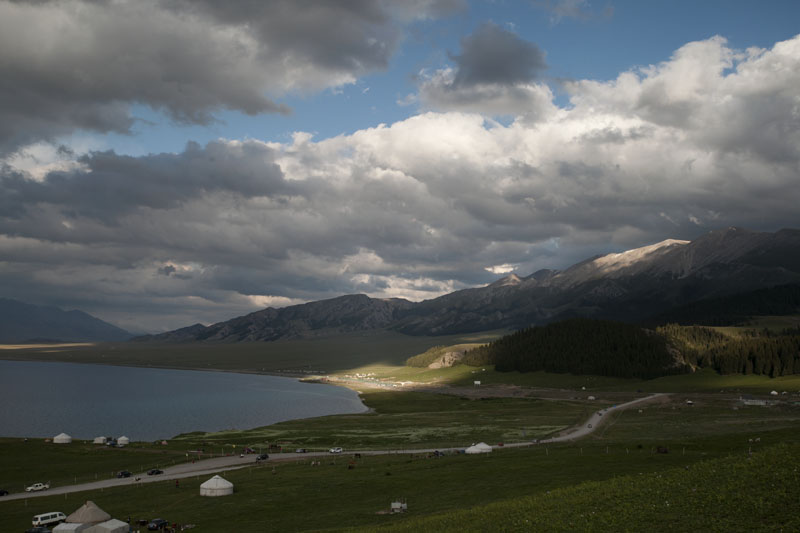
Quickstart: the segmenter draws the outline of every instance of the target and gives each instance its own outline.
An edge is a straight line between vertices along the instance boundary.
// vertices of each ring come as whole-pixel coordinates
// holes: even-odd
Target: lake
[[[288,420],[336,414],[359,413],[367,410],[354,391],[330,385],[301,383],[295,379],[263,375],[46,362],[0,361],[0,437],[52,437],[63,432],[81,440],[101,436],[117,437],[125,435],[135,442],[169,438],[178,434],[194,431],[242,430]]]

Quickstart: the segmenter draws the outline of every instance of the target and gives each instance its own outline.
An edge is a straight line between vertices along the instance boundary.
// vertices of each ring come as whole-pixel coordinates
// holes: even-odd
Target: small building
[[[778,396],[776,395],[780,394],[776,391],[774,390],[770,392],[770,395],[774,396]]]
[[[686,405],[691,406],[695,405],[693,404],[695,403],[691,400],[686,399],[688,400],[686,400]]]
[[[117,445],[120,446],[128,445],[130,443],[130,439],[126,436],[122,436],[117,439]]]
[[[107,440],[107,438],[103,436],[97,436],[99,437],[95,437],[93,441],[93,444],[99,444],[103,445],[106,444]]]
[[[60,444],[72,443],[72,437],[69,435],[65,433],[60,433],[60,434],[54,437],[53,439],[53,443]]]
[[[53,533],[125,533],[130,529],[127,523],[112,519],[110,515],[97,506],[93,501],[87,500],[83,505],[67,517],[64,523],[60,524],[53,529]]]
[[[479,380],[474,380],[474,386],[479,386],[481,385],[481,381]]]
[[[592,395],[591,395],[587,397],[587,400],[596,400],[596,397]]]
[[[402,513],[407,511],[408,507],[406,502],[401,500],[397,500],[390,503],[390,513]]]
[[[216,475],[200,485],[200,496],[216,497],[234,494],[234,485],[220,476]]]

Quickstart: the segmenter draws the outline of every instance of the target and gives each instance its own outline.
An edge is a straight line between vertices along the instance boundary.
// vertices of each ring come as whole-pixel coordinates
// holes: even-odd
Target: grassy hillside
[[[356,531],[385,531],[390,532],[415,531],[521,531],[651,531],[676,532],[717,531],[721,532],[800,531],[800,513],[794,512],[800,495],[800,471],[795,460],[800,450],[799,444],[780,444],[751,455],[739,454],[655,473],[640,473],[597,482],[591,482],[487,505],[408,520],[394,526],[381,528],[363,528]]]

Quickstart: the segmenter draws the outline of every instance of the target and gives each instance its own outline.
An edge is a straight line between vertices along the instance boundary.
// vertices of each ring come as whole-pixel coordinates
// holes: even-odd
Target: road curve
[[[111,478],[88,483],[55,487],[45,491],[28,493],[14,493],[0,498],[0,502],[102,489],[120,486],[136,485],[208,475],[220,472],[255,466],[255,455],[228,456],[183,463],[164,469],[164,474],[149,476],[144,473],[134,474],[129,478]],[[667,395],[666,393],[659,393],[603,409],[594,413],[586,422],[575,428],[569,429],[557,436],[533,442],[528,441],[504,444],[503,448],[526,447],[535,444],[555,443],[575,440],[586,436],[595,431],[608,420],[609,413],[645,403]],[[272,456],[266,464],[318,457],[335,457],[322,451],[309,453],[283,453]],[[435,450],[431,449],[412,449],[347,451],[346,455],[358,453],[365,455],[377,455],[431,453]],[[463,447],[455,448],[438,448],[439,451],[454,451],[463,449]],[[493,449],[500,448],[493,445]],[[258,466],[265,466],[263,462]]]

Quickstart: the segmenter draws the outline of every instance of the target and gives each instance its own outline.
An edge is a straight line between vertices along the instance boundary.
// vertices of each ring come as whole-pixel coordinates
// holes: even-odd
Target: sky
[[[544,268],[562,269],[591,256],[648,245],[668,238],[691,239],[728,225],[768,232],[800,224],[800,2],[790,1],[388,0],[191,0],[0,0],[0,297],[85,311],[133,332],[158,332],[198,323],[211,324],[269,306],[280,307],[352,293],[422,300],[491,282],[511,272],[524,276]]]

